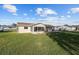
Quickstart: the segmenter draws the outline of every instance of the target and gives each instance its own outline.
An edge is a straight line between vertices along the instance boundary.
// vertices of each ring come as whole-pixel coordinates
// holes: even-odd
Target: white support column
[[[44,27],[44,31],[46,31],[46,27]]]
[[[34,32],[34,25],[32,28],[32,32]]]

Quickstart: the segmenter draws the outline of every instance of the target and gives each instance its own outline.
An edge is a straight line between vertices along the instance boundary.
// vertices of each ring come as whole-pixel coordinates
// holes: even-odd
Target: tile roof
[[[31,23],[27,23],[19,22],[18,21],[17,26],[33,26],[38,24],[42,24],[43,23],[35,23],[37,24]],[[47,26],[48,27],[53,25],[44,24],[43,25]]]
[[[27,23],[19,22],[18,21],[17,26],[32,26],[34,24],[32,23]]]

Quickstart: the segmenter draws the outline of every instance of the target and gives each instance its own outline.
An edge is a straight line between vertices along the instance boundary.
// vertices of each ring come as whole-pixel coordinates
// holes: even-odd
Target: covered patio
[[[45,28],[43,27],[34,27],[34,32],[44,32],[45,30]]]

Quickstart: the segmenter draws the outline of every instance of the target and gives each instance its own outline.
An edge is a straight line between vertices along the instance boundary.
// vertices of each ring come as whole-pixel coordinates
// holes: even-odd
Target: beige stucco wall
[[[24,29],[24,27],[20,27],[19,25],[17,32],[20,33],[44,33],[44,31],[36,32],[34,32],[34,27],[44,27],[45,31],[46,30],[46,26],[42,24],[37,24],[31,27],[28,27],[28,29]]]
[[[31,31],[31,27],[28,27],[28,29],[24,29],[24,27],[18,27],[18,32],[21,33],[30,33]]]

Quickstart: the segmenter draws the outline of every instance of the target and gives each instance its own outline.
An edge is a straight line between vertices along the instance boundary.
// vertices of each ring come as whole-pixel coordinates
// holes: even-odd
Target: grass
[[[29,34],[31,33],[27,34],[23,33],[23,34],[11,32],[0,32],[0,54],[3,55],[66,55],[71,54],[69,52],[62,47],[60,46],[62,45],[58,44],[58,41],[55,41],[55,37],[54,39],[53,34],[56,34],[54,33],[49,35],[45,34],[40,34],[34,35],[36,34]],[[53,35],[52,36],[52,37],[49,36]]]
[[[52,32],[54,33],[49,33],[48,36],[53,40],[57,42],[58,42],[59,45],[71,54],[78,55],[79,55],[79,32]]]

